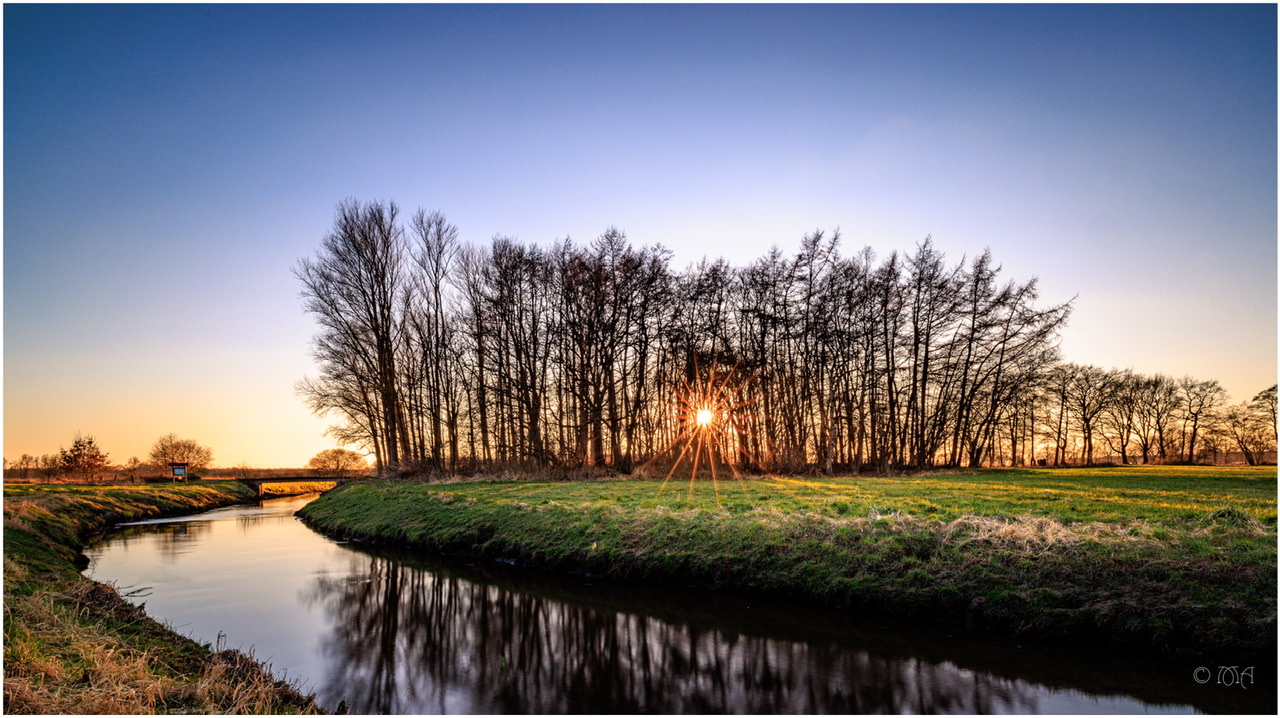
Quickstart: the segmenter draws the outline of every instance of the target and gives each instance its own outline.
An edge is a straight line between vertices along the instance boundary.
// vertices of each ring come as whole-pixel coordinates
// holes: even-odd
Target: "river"
[[[85,574],[111,584],[153,616],[199,641],[249,651],[331,711],[344,703],[351,713],[1120,713],[1269,712],[1274,704],[1251,704],[1259,692],[1197,684],[1190,668],[1137,660],[1109,651],[1036,647],[958,628],[894,620],[785,602],[555,576],[511,566],[428,559],[336,542],[313,532],[292,515],[310,496],[223,508],[193,516],[123,525],[86,550],[91,562]]]

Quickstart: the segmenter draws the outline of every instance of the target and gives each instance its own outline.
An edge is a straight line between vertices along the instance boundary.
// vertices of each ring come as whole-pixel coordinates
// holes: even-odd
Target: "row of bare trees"
[[[1216,380],[1200,380],[1187,376],[1177,379],[1161,374],[1147,376],[1128,370],[1107,370],[1091,365],[1061,364],[1053,367],[1044,377],[1033,408],[1039,408],[1039,431],[1046,461],[1057,465],[1065,463],[1093,464],[1101,451],[1123,463],[1190,462],[1212,460],[1212,455],[1238,451],[1248,464],[1254,465],[1273,458],[1276,445],[1276,386],[1258,393],[1251,401],[1229,406],[1226,393]],[[1020,464],[1026,457],[1015,452],[1009,460]]]
[[[911,253],[877,258],[869,248],[843,256],[838,233],[806,235],[794,257],[776,248],[743,268],[708,260],[676,272],[663,246],[635,248],[613,227],[585,246],[565,239],[545,247],[499,236],[483,247],[464,244],[442,213],[419,210],[404,222],[395,203],[343,201],[317,254],[296,265],[306,308],[319,322],[313,350],[320,374],[297,385],[313,412],[338,418],[331,432],[340,443],[362,445],[375,456],[378,471],[461,471],[500,466],[610,466],[623,471],[665,455],[688,432],[695,403],[716,403],[718,428],[709,451],[742,468],[773,471],[890,469],[993,464],[1080,460],[1072,440],[1082,440],[1085,460],[1092,461],[1094,443],[1105,440],[1144,457],[1195,456],[1206,409],[1194,409],[1200,383],[1173,385],[1185,400],[1142,428],[1111,431],[1113,423],[1146,421],[1117,398],[1142,382],[1094,383],[1095,368],[1059,364],[1056,341],[1071,305],[1037,306],[1036,282],[1003,281],[989,252],[950,265],[928,238]],[[1177,440],[1164,432],[1178,420]]]

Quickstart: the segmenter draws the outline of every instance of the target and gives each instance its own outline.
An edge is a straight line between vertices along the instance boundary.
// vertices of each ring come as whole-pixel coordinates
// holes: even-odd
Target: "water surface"
[[[353,713],[1108,713],[1273,712],[1274,704],[1245,691],[1198,685],[1186,666],[1159,665],[1110,652],[1038,648],[958,629],[699,591],[597,582],[497,565],[430,560],[338,543],[311,531],[292,515],[310,496],[220,509],[195,516],[126,525],[89,550],[91,578],[112,583],[155,616],[198,640],[250,651],[334,710],[344,701]]]

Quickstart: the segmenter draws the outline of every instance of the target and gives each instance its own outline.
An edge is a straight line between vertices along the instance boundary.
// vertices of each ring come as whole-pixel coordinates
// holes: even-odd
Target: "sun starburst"
[[[717,372],[717,362],[713,359],[704,379],[694,357],[693,381],[684,381],[674,408],[680,424],[680,432],[674,440],[645,463],[646,467],[655,461],[679,451],[664,479],[659,496],[688,457],[690,465],[690,499],[702,464],[707,464],[718,504],[720,500],[717,466],[728,467],[735,479],[742,479],[738,465],[751,462],[747,431],[749,419],[744,409],[750,404],[746,389],[753,377],[740,371],[737,362],[729,372]]]

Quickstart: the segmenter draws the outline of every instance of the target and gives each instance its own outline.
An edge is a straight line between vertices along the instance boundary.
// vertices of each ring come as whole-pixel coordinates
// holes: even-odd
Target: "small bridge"
[[[316,477],[311,477],[236,478],[236,480],[252,488],[259,497],[266,495],[291,495],[316,491],[324,491],[357,479],[350,477]]]

